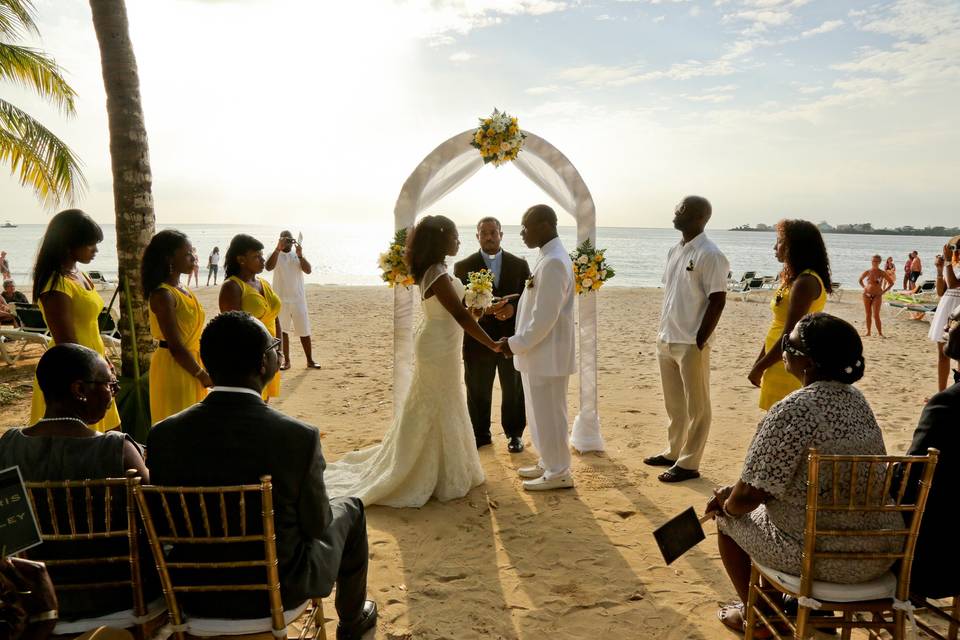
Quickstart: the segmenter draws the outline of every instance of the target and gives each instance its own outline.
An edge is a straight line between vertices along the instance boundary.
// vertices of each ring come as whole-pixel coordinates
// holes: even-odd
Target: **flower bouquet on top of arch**
[[[595,248],[589,239],[578,246],[576,250],[570,254],[573,265],[576,293],[582,294],[599,289],[608,281],[615,276],[615,270],[609,264],[605,256],[605,250]]]

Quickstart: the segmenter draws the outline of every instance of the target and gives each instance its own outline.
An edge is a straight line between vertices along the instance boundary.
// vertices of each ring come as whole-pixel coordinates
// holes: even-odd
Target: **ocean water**
[[[292,229],[293,234],[303,233],[304,254],[313,265],[313,273],[306,278],[311,283],[346,285],[381,285],[377,263],[379,254],[385,251],[393,235],[392,226],[326,224]],[[898,287],[906,255],[913,250],[919,251],[924,265],[924,278],[933,278],[934,256],[940,253],[947,238],[918,236],[851,235],[825,234],[835,280],[855,290],[860,274],[869,267],[871,255],[893,256],[898,270]],[[617,273],[608,286],[660,286],[667,250],[679,241],[679,233],[672,229],[612,228],[599,227],[596,245],[607,250],[607,257]],[[708,229],[708,234],[727,255],[735,278],[748,270],[771,276],[779,272],[779,266],[773,254],[775,234],[771,232],[740,232]],[[201,282],[206,282],[206,259],[213,247],[218,245],[223,256],[233,234],[248,233],[264,242],[266,255],[271,251],[282,228],[278,226],[188,225],[158,225],[158,229],[177,228],[186,233],[198,249],[202,265]],[[24,289],[29,282],[29,275],[45,227],[41,225],[22,225],[12,229],[0,228],[0,249],[7,252],[13,275]],[[114,225],[103,225],[105,239],[96,258],[86,269],[100,271],[113,280],[117,272]],[[519,226],[504,226],[503,248],[534,263],[536,251],[525,248],[519,236]],[[457,259],[478,250],[473,227],[460,227],[461,249]],[[572,227],[561,227],[560,234],[563,242],[570,251],[575,248],[576,230]]]

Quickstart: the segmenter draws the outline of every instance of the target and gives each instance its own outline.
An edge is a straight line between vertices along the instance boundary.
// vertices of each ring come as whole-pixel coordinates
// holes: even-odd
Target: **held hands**
[[[503,353],[506,357],[511,357],[514,355],[509,346],[508,339],[505,337],[498,340],[496,344],[498,348],[498,352]]]

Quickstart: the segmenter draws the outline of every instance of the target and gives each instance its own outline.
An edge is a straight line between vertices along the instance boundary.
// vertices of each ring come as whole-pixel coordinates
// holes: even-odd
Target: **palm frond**
[[[34,20],[34,9],[32,0],[0,0],[0,34],[16,38],[22,37],[26,32],[39,33]]]
[[[38,94],[54,103],[66,114],[74,114],[76,94],[66,81],[54,59],[39,51],[31,48],[0,42],[0,80],[8,80],[35,90]]]
[[[17,175],[21,185],[31,187],[39,199],[47,206],[55,206],[65,202],[75,202],[78,196],[86,187],[86,181],[82,174],[82,163],[69,147],[45,127],[28,114],[0,98],[0,162],[9,164],[13,175]]]

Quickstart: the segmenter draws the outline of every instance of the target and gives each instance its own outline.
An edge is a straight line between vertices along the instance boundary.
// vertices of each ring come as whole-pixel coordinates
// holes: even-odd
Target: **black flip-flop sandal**
[[[685,469],[677,466],[673,466],[659,475],[658,478],[661,482],[670,483],[675,483],[698,478],[700,477],[699,471]]]

